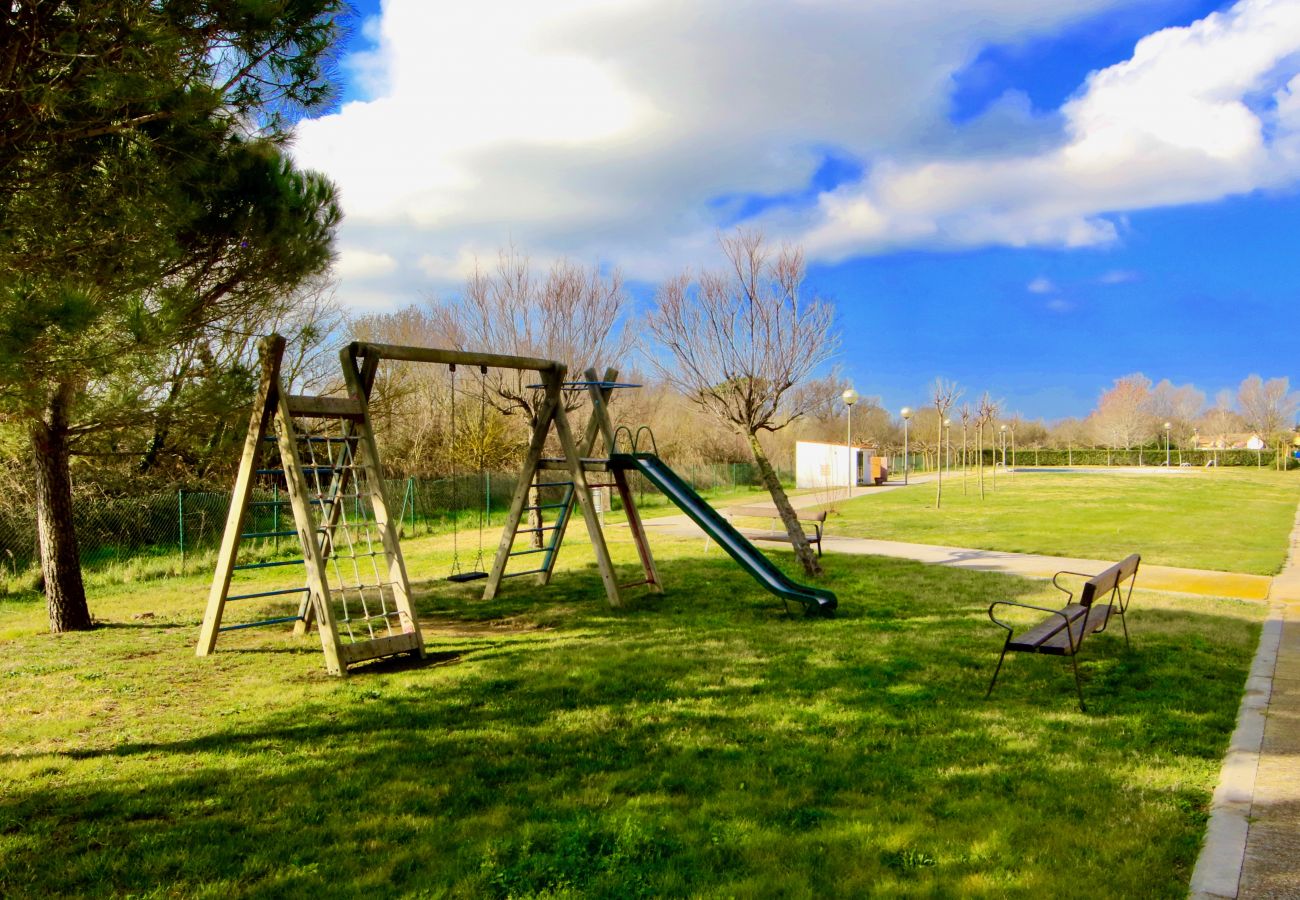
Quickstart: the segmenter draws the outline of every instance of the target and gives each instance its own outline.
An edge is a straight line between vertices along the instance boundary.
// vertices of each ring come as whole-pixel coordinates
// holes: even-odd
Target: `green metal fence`
[[[83,566],[91,569],[136,558],[180,553],[182,561],[218,547],[229,506],[229,493],[180,490],[172,492],[106,499],[78,498],[74,504],[74,520]],[[489,473],[451,478],[400,477],[386,480],[387,497],[402,525],[402,536],[425,535],[449,529],[454,520],[462,527],[476,525],[481,511],[488,527],[498,526],[517,485],[517,473]],[[0,575],[14,577],[33,567],[38,555],[34,512],[29,509],[0,509]],[[740,463],[680,466],[679,474],[700,491],[758,485],[755,467]],[[292,511],[273,502],[282,499],[279,489],[256,490],[243,527],[246,532],[281,532]],[[634,472],[630,483],[640,497],[656,493],[656,489]],[[262,552],[275,553],[279,544],[294,538],[263,538]],[[787,482],[792,473],[778,472]]]

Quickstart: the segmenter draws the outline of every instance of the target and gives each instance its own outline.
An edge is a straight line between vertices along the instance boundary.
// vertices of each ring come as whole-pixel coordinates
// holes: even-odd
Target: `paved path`
[[[1223,766],[1204,845],[1191,884],[1193,898],[1241,898],[1245,900],[1300,897],[1300,513],[1298,509],[1286,567],[1273,580],[1269,618],[1266,622],[1228,753]]]
[[[1059,571],[1100,571],[1116,561],[1073,558],[931,545],[840,536],[829,534],[823,538],[823,550],[849,554],[876,555],[910,559],[926,563],[1036,577],[1049,578]],[[1148,589],[1261,601],[1268,598],[1272,577],[1143,564],[1141,572],[1141,587]],[[704,538],[698,527],[685,514],[645,519],[647,529],[679,536]],[[816,492],[790,497],[795,509],[826,505],[826,493]],[[868,496],[900,488],[902,484],[890,484],[877,487],[855,489],[853,497]],[[929,481],[933,476],[913,476],[913,483]],[[764,532],[741,528],[742,532],[754,535]],[[838,499],[843,500],[842,489]]]

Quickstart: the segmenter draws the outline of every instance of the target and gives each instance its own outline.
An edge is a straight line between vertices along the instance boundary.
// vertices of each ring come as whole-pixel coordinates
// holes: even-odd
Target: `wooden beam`
[[[547,457],[538,460],[536,468],[540,470],[556,470],[569,471],[569,461],[562,458]],[[592,458],[584,457],[581,461],[585,471],[606,472],[610,471],[609,460],[601,458]]]
[[[294,417],[311,418],[329,418],[359,420],[364,414],[364,409],[355,400],[347,398],[299,395],[289,395],[288,402],[290,412]]]
[[[361,342],[354,342],[350,349],[355,356],[399,361],[431,363],[449,365],[485,366],[518,370],[530,370],[562,376],[567,368],[558,361],[534,358],[434,348]]]
[[[562,405],[559,386],[559,378],[555,377],[554,389],[548,386],[521,469],[517,486],[502,531],[497,553],[483,595],[483,600],[490,600],[495,597],[499,589],[522,515],[532,488],[532,481],[550,429],[555,410]]]
[[[557,403],[554,415],[555,428],[566,457],[570,462],[570,472],[575,484],[575,492],[583,513],[601,577],[606,589],[608,601],[611,607],[618,608],[623,605],[616,576],[609,553],[580,460],[580,455],[562,403]],[[561,376],[549,373],[546,377],[548,393],[553,390],[558,399]]]
[[[615,470],[614,481],[624,508],[630,531],[640,559],[647,585],[652,592],[659,593],[663,591],[646,532],[633,496],[626,471]],[[608,389],[598,389],[594,384],[589,388],[593,409],[592,416],[588,426],[588,435],[598,428],[605,441],[608,455],[613,456],[615,449],[615,433],[608,410],[608,402],[612,392]],[[617,372],[608,368],[604,381],[611,382],[615,380]],[[595,382],[595,369],[588,369],[584,376],[590,381]]]
[[[278,390],[280,366],[285,347],[285,339],[276,333],[262,339],[259,345],[259,385],[232,494],[196,652],[199,657],[210,655],[214,650],[237,556],[237,552],[263,440],[273,417]]]
[[[277,438],[291,506],[307,572],[307,585],[317,621],[328,673],[336,675],[346,675],[346,664],[341,660],[339,639],[330,601],[330,590],[320,541],[310,499],[310,490],[302,470],[292,416],[289,411],[287,396],[281,390],[277,407]]]

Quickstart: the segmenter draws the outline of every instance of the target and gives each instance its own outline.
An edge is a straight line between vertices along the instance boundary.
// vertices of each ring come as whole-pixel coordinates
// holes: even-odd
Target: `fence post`
[[[404,500],[404,506],[409,505],[409,513],[408,518],[409,528],[408,533],[411,538],[415,537],[414,508],[414,476],[408,476]]]
[[[178,489],[178,536],[180,555],[180,571],[183,576],[185,565],[184,506],[184,488]]]
[[[279,504],[278,481],[273,484],[273,503],[272,507],[273,515],[273,522],[272,531],[277,534],[273,539],[273,544],[274,552],[278,554],[279,511]]]

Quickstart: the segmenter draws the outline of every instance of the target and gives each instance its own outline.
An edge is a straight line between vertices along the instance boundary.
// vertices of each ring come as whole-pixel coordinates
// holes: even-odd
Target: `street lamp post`
[[[903,407],[900,413],[904,423],[905,446],[904,449],[904,485],[909,484],[910,464],[909,446],[908,435],[908,424],[913,412],[910,407]]]
[[[951,418],[946,418],[943,423],[944,435],[946,445],[945,454],[945,468],[949,473],[951,469],[951,438],[950,434]]]
[[[848,454],[849,477],[848,484],[848,497],[852,498],[852,488],[856,480],[855,475],[855,460],[851,437],[851,420],[852,408],[860,396],[851,386],[842,392],[842,399],[847,409],[847,432],[846,443]]]
[[[1003,423],[999,428],[1002,446],[1002,462],[1003,468],[1005,471],[1007,466],[1006,447],[1006,438],[1007,426]]]
[[[1170,456],[1170,436],[1171,422],[1165,422],[1163,426],[1165,431],[1166,455],[1166,467],[1169,467],[1171,463]]]
[[[1011,455],[1012,467],[1014,468],[1016,459],[1015,442],[1015,432],[1014,423],[1010,426],[1011,446]]]

